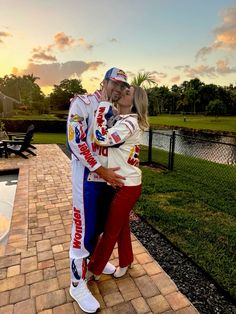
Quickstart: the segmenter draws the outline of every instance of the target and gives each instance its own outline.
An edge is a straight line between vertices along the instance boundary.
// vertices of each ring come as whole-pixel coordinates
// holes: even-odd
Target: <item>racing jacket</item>
[[[107,148],[98,147],[94,142],[93,131],[94,119],[97,108],[98,108],[100,95],[99,91],[97,91],[92,95],[77,95],[72,99],[69,111],[67,122],[67,140],[68,146],[72,154],[72,161],[77,160],[81,162],[83,166],[88,168],[90,171],[94,171],[101,166],[101,163],[99,162],[98,155],[102,155],[105,159],[107,155]]]
[[[96,113],[94,125],[94,139],[97,144],[102,147],[108,147],[108,157],[106,158],[100,155],[99,158],[100,163],[105,167],[115,167],[119,166],[120,168],[117,173],[125,177],[124,185],[129,186],[133,186],[141,184],[141,171],[139,168],[139,147],[141,140],[142,131],[139,126],[137,116],[137,114],[133,114],[119,115],[119,120],[110,128],[107,127],[107,122],[106,115],[111,111],[112,103],[103,101],[105,102],[101,102]]]

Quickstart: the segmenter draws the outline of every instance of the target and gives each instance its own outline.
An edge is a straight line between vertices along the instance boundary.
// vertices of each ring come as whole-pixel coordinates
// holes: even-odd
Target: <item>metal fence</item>
[[[186,169],[186,171],[195,171],[196,174],[199,174],[199,180],[212,178],[217,176],[217,171],[224,174],[224,178],[230,178],[235,185],[231,187],[236,189],[236,137],[230,137],[214,135],[214,139],[210,139],[203,136],[186,134],[182,131],[164,130],[153,130],[151,129],[144,133],[142,155],[142,163],[163,167],[169,170],[174,170],[176,171]]]

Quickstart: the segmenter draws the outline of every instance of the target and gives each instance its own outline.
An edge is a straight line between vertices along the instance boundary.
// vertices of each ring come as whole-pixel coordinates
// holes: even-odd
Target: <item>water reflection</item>
[[[176,133],[175,151],[176,153],[199,158],[219,163],[226,164],[236,164],[236,137],[222,136],[217,134],[213,134],[199,133],[195,134],[181,130],[177,130]],[[153,147],[169,151],[170,143],[170,138],[172,134],[172,130],[157,130],[153,131]],[[142,144],[148,145],[148,132],[145,132],[143,138]]]

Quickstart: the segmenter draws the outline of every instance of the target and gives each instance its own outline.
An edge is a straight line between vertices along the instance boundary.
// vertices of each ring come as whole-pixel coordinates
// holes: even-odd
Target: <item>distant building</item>
[[[12,116],[14,111],[13,112],[14,104],[21,104],[21,102],[15,99],[4,94],[0,91],[0,117],[3,118],[11,117]]]

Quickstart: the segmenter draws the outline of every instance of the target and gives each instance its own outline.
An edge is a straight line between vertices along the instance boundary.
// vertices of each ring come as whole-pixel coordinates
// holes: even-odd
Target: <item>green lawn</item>
[[[188,128],[210,130],[221,131],[236,132],[236,116],[222,117],[217,118],[208,116],[198,115],[184,115],[186,116],[176,114],[178,115],[161,115],[153,117],[153,116],[149,117],[150,124],[156,126],[160,125],[171,126],[176,126]],[[184,122],[184,116],[186,120]]]
[[[34,136],[34,141],[33,141],[36,145],[37,143],[44,144],[54,144],[52,143],[59,144],[66,144],[66,134],[64,133],[35,133]]]
[[[158,230],[162,233],[173,243],[190,257],[209,274],[227,291],[234,297],[236,297],[236,288],[232,278],[236,278],[236,216],[236,169],[234,166],[222,165],[194,158],[176,155],[175,171],[158,171],[146,167],[142,167],[143,173],[143,193],[136,207],[136,211],[153,225]]]

